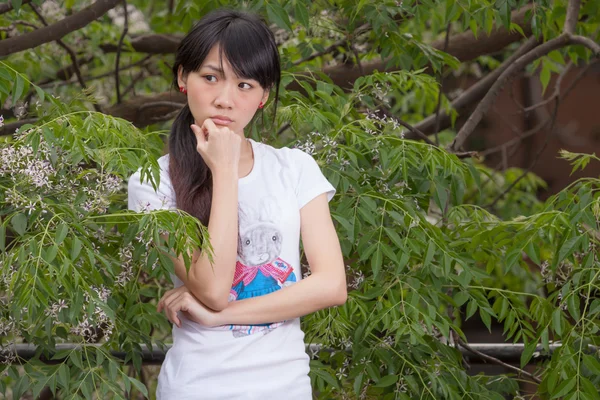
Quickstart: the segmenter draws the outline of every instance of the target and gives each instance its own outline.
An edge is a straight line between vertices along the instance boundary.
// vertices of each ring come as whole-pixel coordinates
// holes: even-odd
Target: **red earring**
[[[258,107],[260,109],[262,109],[264,106],[263,102],[261,101]]]
[[[187,90],[182,86],[179,87],[180,92],[186,94],[187,92]]]

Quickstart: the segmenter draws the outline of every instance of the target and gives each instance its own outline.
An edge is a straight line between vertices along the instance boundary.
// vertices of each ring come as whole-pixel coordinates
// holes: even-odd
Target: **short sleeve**
[[[335,193],[335,189],[323,174],[314,158],[310,155],[299,149],[294,149],[294,153],[295,168],[297,172],[296,192],[296,196],[298,203],[298,208],[300,209],[313,199],[323,193],[327,193],[328,202],[332,199]]]
[[[159,158],[158,162],[160,167],[160,182],[158,188],[155,190],[149,181],[140,181],[141,174],[141,170],[136,171],[128,180],[128,209],[138,212],[163,209],[176,209],[175,198],[168,172],[168,156]]]

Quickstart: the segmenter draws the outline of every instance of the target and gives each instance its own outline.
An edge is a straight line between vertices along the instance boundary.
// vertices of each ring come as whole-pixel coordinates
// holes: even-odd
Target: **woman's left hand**
[[[217,326],[217,316],[218,312],[210,309],[200,302],[185,286],[167,291],[160,300],[157,306],[157,311],[160,312],[164,310],[166,315],[169,320],[180,328],[181,326],[181,321],[177,314],[180,311],[189,319],[204,326],[211,327]]]

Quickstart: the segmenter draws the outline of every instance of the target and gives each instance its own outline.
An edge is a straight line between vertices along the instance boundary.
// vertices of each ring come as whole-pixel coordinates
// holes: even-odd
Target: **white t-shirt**
[[[173,346],[167,353],[158,378],[157,399],[175,399],[273,399],[308,400],[312,398],[309,371],[309,358],[305,351],[304,334],[300,328],[300,318],[284,321],[275,321],[271,324],[249,326],[231,325],[209,328],[186,319],[180,314],[182,328],[173,325]],[[302,279],[299,255],[300,225],[300,209],[319,194],[326,193],[329,201],[336,191],[323,175],[314,159],[308,154],[296,149],[283,148],[279,149],[250,140],[254,154],[254,165],[250,174],[240,179],[238,187],[240,238],[235,274],[229,297],[230,301],[259,296],[279,290]],[[129,180],[128,205],[131,210],[176,208],[174,194],[168,172],[169,154],[158,159],[161,170],[159,188],[155,191],[148,182],[140,183],[139,170]],[[173,274],[174,287],[184,284]]]

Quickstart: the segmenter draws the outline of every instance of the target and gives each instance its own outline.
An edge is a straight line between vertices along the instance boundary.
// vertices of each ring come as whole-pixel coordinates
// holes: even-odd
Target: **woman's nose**
[[[233,89],[230,85],[226,84],[222,86],[220,91],[218,91],[217,95],[214,101],[215,106],[222,108],[231,108],[233,105]]]

